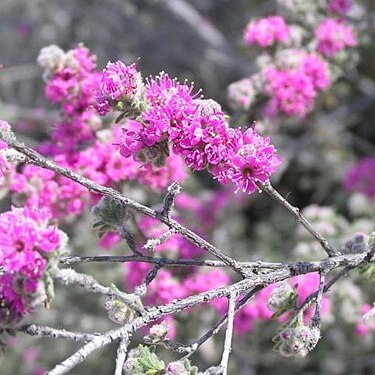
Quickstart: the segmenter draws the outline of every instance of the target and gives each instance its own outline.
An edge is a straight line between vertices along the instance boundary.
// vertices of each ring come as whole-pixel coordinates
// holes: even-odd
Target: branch
[[[222,372],[223,375],[227,375],[227,370],[229,358],[229,356],[232,350],[232,344],[233,328],[235,312],[236,302],[235,304],[236,299],[236,295],[235,293],[231,293],[229,298],[228,317],[227,329],[226,331],[224,347],[221,363],[220,365]]]
[[[141,252],[138,251],[134,240],[133,237],[126,227],[122,222],[117,228],[118,232],[120,235],[126,242],[130,249],[134,255],[142,255]]]
[[[273,198],[283,205],[295,218],[315,239],[319,242],[329,257],[337,255],[336,250],[330,245],[329,241],[317,232],[306,218],[300,211],[297,207],[292,206],[278,191],[274,189],[269,182],[263,185],[262,185],[261,189],[265,191]]]
[[[90,275],[82,274],[77,272],[72,269],[54,269],[52,276],[56,279],[62,283],[66,285],[77,285],[85,289],[90,292],[107,296],[114,296],[121,299],[124,303],[132,309],[140,314],[143,312],[140,308],[134,296],[122,292],[116,288],[112,287],[106,287],[102,285],[98,282]]]
[[[354,268],[365,262],[369,261],[366,253],[349,256],[339,256],[326,259],[320,262],[312,263],[311,268],[306,268],[302,267],[293,269],[289,268],[275,271],[265,274],[259,275],[253,274],[252,278],[246,278],[234,284],[205,292],[182,299],[173,301],[169,304],[148,308],[143,315],[135,319],[133,322],[116,329],[107,332],[95,338],[49,372],[48,375],[60,375],[65,374],[82,362],[93,352],[116,340],[125,336],[152,322],[202,303],[206,303],[214,299],[227,296],[233,293],[239,294],[257,287],[262,289],[271,284],[288,279],[293,276],[313,272],[319,272],[323,270],[328,273],[334,269],[343,266],[350,266]]]
[[[129,341],[128,337],[121,339],[118,346],[116,358],[116,366],[114,375],[122,375],[126,358],[128,343],[129,345]]]
[[[325,273],[321,271],[320,275],[320,279],[319,286],[317,293],[316,302],[316,306],[314,315],[312,318],[312,326],[320,328],[321,322],[321,315],[322,299],[324,291],[325,285]]]
[[[32,149],[19,142],[13,137],[8,137],[5,141],[8,145],[27,157],[28,161],[36,165],[53,171],[58,174],[68,178],[84,186],[91,191],[112,199],[116,200],[129,207],[143,214],[156,219],[165,224],[177,233],[179,233],[192,243],[209,252],[222,261],[243,277],[249,276],[247,272],[241,268],[237,261],[233,259],[195,233],[181,225],[176,221],[162,215],[158,212],[127,197],[115,190],[101,185],[85,177],[66,168],[60,166],[54,162],[44,157]]]
[[[158,271],[163,267],[157,263],[147,274],[143,283],[142,284],[137,286],[135,290],[135,294],[141,297],[145,295],[146,294],[148,285],[154,280],[157,275]]]
[[[185,358],[189,358],[195,351],[209,339],[214,335],[216,335],[226,323],[228,319],[228,313],[226,313],[215,325],[196,341],[192,344],[183,348],[183,350],[175,350],[181,352],[187,352]],[[236,313],[259,291],[264,288],[261,286],[257,286],[249,292],[243,297],[237,303],[235,307],[235,313]],[[174,351],[173,347],[170,348]]]
[[[337,281],[343,277],[349,272],[355,268],[357,267],[355,266],[348,265],[343,269],[335,275],[325,284],[323,289],[323,293],[327,292]],[[319,291],[319,290],[309,295],[302,303],[298,310],[299,311],[306,308],[318,297]]]
[[[154,251],[155,247],[163,243],[169,239],[175,233],[173,229],[171,229],[163,233],[159,236],[158,237],[149,239],[145,245],[144,244],[143,248],[151,253]]]
[[[161,212],[161,215],[165,217],[169,218],[170,214],[171,211],[175,203],[175,199],[178,194],[181,190],[181,186],[175,181],[168,187],[167,192],[167,193],[164,198],[163,203],[163,208]]]
[[[67,339],[73,341],[80,342],[78,341],[88,342],[92,340],[96,337],[100,335],[100,333],[91,333],[93,334],[88,333],[74,332],[68,331],[64,329],[58,329],[50,327],[45,326],[41,326],[34,324],[23,325],[16,329],[20,332],[26,333],[26,334],[40,338],[48,337],[53,338],[62,338]]]
[[[68,265],[80,263],[89,263],[94,262],[103,263],[116,263],[139,262],[154,264],[157,264],[163,267],[166,266],[195,266],[218,267],[228,267],[228,265],[221,261],[194,259],[173,259],[140,255],[134,256],[114,256],[101,255],[97,256],[68,256],[60,258],[59,263],[61,264]],[[287,264],[256,261],[254,262],[238,262],[241,267],[253,269],[279,269],[298,264],[296,263],[291,263]],[[312,262],[305,262],[309,264]]]

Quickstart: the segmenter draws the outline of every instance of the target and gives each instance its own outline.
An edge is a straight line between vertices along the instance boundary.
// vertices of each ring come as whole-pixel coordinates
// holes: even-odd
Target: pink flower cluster
[[[375,199],[375,157],[365,157],[359,161],[356,165],[349,169],[346,175],[344,182],[344,189],[350,192],[356,191],[361,193],[365,195],[370,198]]]
[[[49,224],[49,217],[42,209],[24,209],[12,208],[12,210],[6,213],[0,214],[0,264],[6,273],[0,277],[0,296],[2,302],[0,306],[0,323],[8,323],[12,321],[16,321],[24,316],[31,308],[32,295],[37,291],[39,282],[42,278],[52,253],[60,250],[63,244],[64,236],[56,227]]]
[[[140,95],[142,86],[141,84],[142,80],[140,73],[137,70],[135,64],[127,66],[120,61],[113,63],[108,63],[102,74],[100,88],[96,98],[97,100],[95,107],[100,115],[102,116],[106,115],[110,108],[121,110],[125,108],[126,104],[131,103]]]
[[[344,16],[349,12],[352,6],[353,5],[351,0],[330,0],[328,7],[329,11],[343,17]]]
[[[38,60],[39,64],[45,68],[45,77],[46,81],[45,93],[47,98],[52,102],[61,104],[63,112],[63,118],[56,122],[53,130],[51,134],[51,141],[49,146],[54,153],[59,152],[71,153],[81,148],[83,144],[93,140],[95,136],[95,132],[100,126],[100,122],[97,118],[92,107],[95,102],[95,96],[99,86],[101,74],[95,70],[96,65],[95,63],[96,57],[86,48],[81,46],[77,48],[70,50],[66,53],[56,46],[50,46],[42,49],[39,55]]]
[[[353,47],[357,44],[357,40],[355,35],[351,27],[343,23],[341,20],[333,19],[327,19],[320,23],[316,29],[315,34],[318,44],[317,48],[320,53],[326,56],[331,57],[344,50],[348,47]]]
[[[244,38],[247,45],[257,45],[264,48],[273,46],[279,41],[278,47],[266,51],[257,59],[257,63],[261,65],[261,69],[250,77],[231,84],[228,88],[228,100],[233,110],[248,111],[253,108],[257,112],[257,104],[261,104],[262,114],[269,118],[281,115],[293,116],[301,118],[311,111],[317,94],[332,84],[329,74],[329,66],[323,57],[330,58],[350,47],[354,47],[357,43],[356,35],[350,25],[344,22],[343,17],[348,13],[352,4],[351,0],[328,0],[326,12],[333,13],[341,18],[324,18],[314,30],[309,23],[302,27],[294,25],[288,26],[286,22],[282,17],[274,16],[253,20],[248,24],[244,32]],[[317,9],[315,14],[311,14],[312,19],[322,19]],[[262,100],[265,95],[272,98],[264,106]],[[294,49],[285,49],[286,44],[292,45]],[[286,7],[293,14],[293,9],[286,5]],[[345,61],[346,55],[343,55],[341,61]]]
[[[286,68],[270,67],[265,69],[264,73],[266,80],[266,90],[271,99],[266,110],[266,114],[274,114],[279,112],[291,116],[303,117],[311,110],[317,93],[325,89],[330,85],[330,81],[328,67],[324,60],[319,55],[299,53],[299,63],[291,68]]]
[[[273,46],[277,41],[285,45],[289,40],[289,29],[285,22],[283,18],[279,16],[270,16],[262,19],[251,21],[247,26],[244,32],[244,40],[247,45],[251,45],[255,44],[261,47],[268,47]]]
[[[93,98],[97,90],[100,74],[94,71],[96,65],[95,60],[95,56],[91,55],[89,50],[84,47],[79,47],[65,53],[61,51],[56,65],[50,70],[45,89],[46,96],[51,102],[58,103],[62,103],[62,108],[67,115],[71,115],[81,111],[86,110],[89,106],[93,104]],[[46,49],[42,49],[38,62],[46,68],[49,68],[43,62],[43,58],[50,47],[46,47]]]
[[[181,84],[176,80],[171,80],[167,74],[163,73],[155,78],[150,78],[144,88],[144,109],[136,120],[128,120],[122,134],[118,135],[116,142],[119,146],[121,154],[125,157],[133,156],[135,160],[147,165],[163,166],[170,151],[169,143],[174,154],[182,156],[189,167],[197,172],[207,167],[216,179],[225,184],[234,183],[238,189],[251,194],[257,189],[256,184],[268,181],[270,175],[275,172],[281,161],[269,139],[261,137],[252,129],[242,130],[229,128],[220,106],[215,101],[198,99],[193,93],[193,87],[185,83]]]
[[[48,140],[39,146],[39,151],[54,160],[60,165],[82,174],[100,184],[121,189],[125,183],[136,180],[153,190],[162,191],[173,181],[182,182],[187,176],[187,169],[181,157],[173,154],[165,158],[163,165],[144,165],[130,158],[123,158],[113,144],[116,134],[123,133],[116,127],[110,130],[101,130],[101,120],[93,109],[97,93],[104,88],[110,92],[106,100],[124,99],[124,93],[120,94],[114,88],[117,81],[111,72],[120,66],[115,64],[109,65],[105,73],[108,80],[103,87],[102,73],[95,71],[95,57],[83,46],[64,53],[57,45],[43,48],[37,61],[45,68],[46,94],[49,99],[62,105],[62,118],[56,122]],[[7,170],[9,188],[16,202],[22,201],[27,207],[40,206],[48,210],[51,216],[57,219],[69,219],[81,213],[96,196],[92,195],[80,185],[70,180],[38,167],[29,165]],[[2,183],[4,171],[8,166],[0,154],[1,162],[0,166]],[[129,79],[124,85],[131,86]],[[125,79],[123,74],[120,79]],[[128,71],[136,68],[132,67]]]

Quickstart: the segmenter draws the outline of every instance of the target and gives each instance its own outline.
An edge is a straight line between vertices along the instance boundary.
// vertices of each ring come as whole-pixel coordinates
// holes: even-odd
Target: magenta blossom
[[[356,191],[361,193],[365,195],[370,198],[375,199],[375,157],[366,157],[361,160],[347,172],[344,183],[344,189],[350,192]]]
[[[284,44],[288,43],[289,37],[289,30],[283,18],[279,16],[270,16],[262,19],[251,21],[247,26],[244,32],[244,39],[246,44],[249,45],[257,44],[261,47],[268,47],[273,45],[277,42]]]
[[[276,151],[269,138],[258,135],[254,130],[250,128],[243,133],[242,138],[242,144],[233,157],[228,167],[228,177],[237,187],[237,191],[242,191],[247,193],[251,193],[259,189],[258,184],[266,183],[269,179],[270,175],[274,173],[281,162],[280,156],[276,154]]]
[[[342,51],[349,47],[353,47],[357,44],[357,40],[355,35],[351,27],[336,19],[327,19],[319,24],[315,32],[316,37],[318,42],[318,46],[317,48],[320,53],[329,57],[333,57],[337,53]]]
[[[54,226],[49,224],[49,218],[45,211],[39,209],[17,208],[11,208],[13,209],[0,215],[0,264],[6,273],[0,277],[0,296],[2,302],[0,308],[0,324],[5,321],[9,323],[20,319],[28,312],[32,309],[33,294],[37,291],[38,285],[42,279],[50,257],[50,253],[57,252],[62,249],[64,242],[65,235]]]
[[[328,7],[328,8],[330,12],[338,14],[338,15],[343,17],[344,16],[349,12],[352,6],[353,5],[351,0],[330,0]]]
[[[100,89],[97,95],[97,102],[95,106],[99,114],[103,116],[108,112],[111,107],[115,108],[118,103],[123,102],[130,103],[140,95],[142,87],[142,79],[140,73],[136,70],[136,64],[126,65],[120,61],[112,63],[108,63],[102,74]]]

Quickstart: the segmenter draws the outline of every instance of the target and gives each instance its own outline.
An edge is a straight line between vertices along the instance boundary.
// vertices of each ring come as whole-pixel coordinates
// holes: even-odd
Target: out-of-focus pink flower
[[[319,24],[315,32],[318,44],[317,48],[320,53],[326,56],[332,57],[337,53],[342,51],[349,47],[353,47],[357,44],[357,40],[355,35],[351,27],[345,24],[341,21],[336,19],[327,19]]]
[[[350,0],[330,0],[329,5],[328,3],[328,8],[330,12],[338,14],[338,15],[343,17],[344,16],[349,12],[352,6],[352,1]]]
[[[370,198],[375,199],[375,157],[367,157],[360,160],[356,165],[349,169],[346,175],[344,182],[344,186],[345,190],[351,192],[355,191],[363,194]]]
[[[244,32],[244,40],[246,44],[251,45],[256,44],[262,47],[268,47],[273,45],[277,42],[284,44],[288,42],[289,38],[289,30],[283,18],[279,16],[270,16],[262,19],[251,21],[247,26]]]

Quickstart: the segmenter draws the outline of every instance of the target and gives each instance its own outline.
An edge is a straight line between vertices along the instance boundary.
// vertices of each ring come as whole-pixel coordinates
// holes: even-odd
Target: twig
[[[163,243],[169,239],[175,233],[173,229],[170,229],[163,233],[159,236],[158,237],[149,239],[145,245],[143,247],[144,249],[150,251],[148,252],[153,252],[156,246],[157,246]]]
[[[212,260],[190,259],[173,259],[140,255],[134,256],[121,256],[102,255],[98,256],[68,256],[60,258],[59,263],[67,265],[81,263],[101,262],[114,263],[140,262],[154,264],[158,264],[162,266],[195,266],[218,267],[228,267],[227,264],[221,261]],[[260,269],[279,269],[294,265],[297,263],[284,264],[282,263],[274,263],[268,262],[257,261],[253,262],[238,262],[243,268]]]
[[[321,245],[329,257],[337,255],[336,250],[330,245],[329,241],[317,232],[306,218],[300,211],[297,207],[292,206],[278,191],[274,189],[269,182],[262,185],[261,189],[267,192],[271,197],[275,199],[279,202],[296,218],[297,222],[301,224]]]
[[[314,315],[312,318],[312,326],[320,328],[321,322],[321,317],[322,299],[324,291],[325,285],[325,274],[323,270],[320,274],[320,278],[319,287],[317,293],[316,302],[316,306]]]
[[[116,366],[114,375],[122,375],[125,361],[126,359],[127,349],[129,342],[129,341],[128,337],[121,339],[118,346],[116,357]]]
[[[221,369],[223,375],[227,375],[227,370],[228,366],[229,356],[232,350],[232,344],[233,328],[235,312],[235,308],[236,304],[235,301],[237,296],[235,293],[231,293],[229,298],[228,317],[227,328],[225,337],[224,348],[220,365]]]
[[[181,190],[181,187],[178,182],[174,181],[169,187],[168,186],[167,193],[164,198],[163,203],[163,208],[161,212],[161,215],[165,217],[169,218],[170,214],[171,211],[175,203],[175,199],[178,194]]]
[[[184,358],[188,358],[201,346],[209,339],[214,335],[216,335],[226,323],[228,319],[228,313],[226,313],[215,325],[202,336],[192,344],[184,347],[184,351],[187,353]],[[261,286],[257,286],[249,292],[243,297],[238,301],[235,307],[235,312],[237,312],[259,291],[264,288]],[[182,352],[183,350],[178,351]]]
[[[54,269],[52,275],[56,279],[66,285],[78,285],[83,288],[90,292],[99,294],[107,296],[114,296],[119,298],[128,306],[140,314],[142,314],[142,310],[138,307],[140,306],[136,303],[134,296],[124,293],[120,291],[116,288],[106,287],[102,285],[91,276],[90,275],[82,274],[77,272],[72,269]]]
[[[323,293],[326,293],[337,281],[343,277],[349,272],[355,268],[355,266],[346,266],[346,267],[336,274],[325,284],[323,289]],[[305,309],[318,297],[319,291],[319,290],[306,297],[305,299],[300,306],[299,305],[298,311]]]
[[[141,297],[142,296],[143,296],[146,294],[148,285],[154,280],[157,275],[158,271],[163,267],[159,264],[156,264],[147,274],[144,281],[141,285],[137,286],[135,290],[135,294]]]
[[[31,336],[34,336],[40,338],[46,337],[55,338],[62,338],[67,339],[73,341],[80,342],[78,341],[88,342],[92,340],[96,337],[100,335],[100,333],[88,333],[74,332],[68,331],[64,329],[59,329],[46,326],[41,326],[34,324],[26,324],[28,325],[23,325],[17,329],[17,331],[25,333]]]
[[[141,252],[138,251],[134,240],[131,234],[127,229],[123,223],[121,223],[117,228],[120,235],[126,242],[134,255],[142,255]]]

